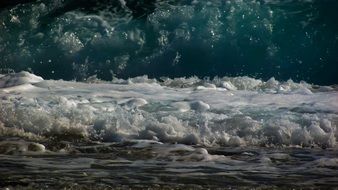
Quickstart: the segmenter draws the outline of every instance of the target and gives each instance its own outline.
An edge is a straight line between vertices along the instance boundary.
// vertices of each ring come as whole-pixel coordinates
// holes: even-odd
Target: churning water
[[[0,102],[0,187],[22,189],[124,189],[128,188],[173,189],[202,189],[206,188],[249,189],[293,188],[298,189],[333,189],[338,187],[338,54],[337,0],[212,0],[208,1],[196,0],[146,0],[142,1],[130,0],[3,0],[0,4]]]

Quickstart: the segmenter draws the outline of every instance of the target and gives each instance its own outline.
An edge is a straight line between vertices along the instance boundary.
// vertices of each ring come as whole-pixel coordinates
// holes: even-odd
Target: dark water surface
[[[13,186],[17,188],[35,188],[104,189],[146,188],[161,189],[202,189],[206,188],[251,189],[335,189],[338,185],[337,155],[337,151],[330,150],[294,148],[212,148],[208,150],[210,155],[219,158],[214,160],[203,160],[200,156],[205,149],[196,148],[196,155],[192,156],[191,152],[182,150],[173,150],[164,154],[157,148],[166,148],[174,145],[155,145],[144,147],[134,147],[130,145],[116,144],[100,144],[77,147],[72,154],[30,155],[0,155],[0,186]]]

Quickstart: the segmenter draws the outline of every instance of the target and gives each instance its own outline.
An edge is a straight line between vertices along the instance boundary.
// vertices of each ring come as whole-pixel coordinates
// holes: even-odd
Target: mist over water
[[[252,1],[240,0],[181,1],[169,0],[137,1],[129,0],[111,1],[107,0],[91,1],[79,1],[69,0],[51,1],[33,0],[19,2],[3,1],[0,10],[0,64],[1,72],[28,70],[47,79],[82,80],[93,75],[104,80],[111,80],[113,76],[124,78],[146,75],[153,78],[167,77],[187,77],[196,75],[200,77],[229,76],[249,76],[266,80],[272,77],[281,80],[292,79],[296,81],[304,80],[316,84],[338,84],[338,27],[336,23],[338,2],[334,0],[290,0],[286,1],[268,0],[256,0]]]

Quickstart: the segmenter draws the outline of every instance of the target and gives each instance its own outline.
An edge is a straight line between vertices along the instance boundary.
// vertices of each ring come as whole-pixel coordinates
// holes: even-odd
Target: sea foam
[[[164,79],[160,81],[143,77],[133,78],[126,80],[118,79],[108,82],[85,83],[81,82],[45,80],[28,72],[21,72],[0,77],[0,121],[2,125],[1,131],[2,135],[27,137],[26,139],[62,138],[75,140],[79,139],[96,140],[108,142],[119,142],[135,140],[151,140],[164,143],[171,143],[192,144],[206,146],[306,146],[333,147],[337,145],[338,103],[338,92],[332,87],[319,87],[305,83],[281,82],[274,79],[263,81],[247,77],[227,77],[204,80],[195,78]],[[205,86],[205,88],[195,89],[199,86]],[[25,87],[31,85],[30,89]]]

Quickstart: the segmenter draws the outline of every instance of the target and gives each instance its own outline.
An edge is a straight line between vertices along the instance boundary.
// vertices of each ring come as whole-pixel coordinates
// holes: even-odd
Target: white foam
[[[156,159],[160,160],[164,159],[165,160],[175,161],[196,162],[204,161],[202,162],[226,161],[228,160],[225,156],[221,155],[212,155],[204,148],[196,148],[189,146],[181,144],[173,144],[175,145],[165,144],[159,143],[155,141],[133,141],[137,143],[132,147],[139,148],[151,148],[153,154],[156,154]]]
[[[0,76],[0,88],[5,88],[22,85],[25,84],[32,84],[37,83],[43,81],[43,79],[42,78],[24,71],[21,71],[23,72],[11,74],[3,76]]]
[[[139,98],[133,98],[121,104],[122,105],[124,105],[130,107],[139,107],[144,105],[148,103],[145,99]]]
[[[177,109],[181,112],[186,112],[190,110],[190,106],[189,103],[185,102],[175,102],[170,105],[174,107]]]
[[[228,90],[237,90],[237,89],[230,81],[226,81],[222,83],[222,87],[223,87]]]
[[[199,111],[197,112],[202,112],[206,111],[210,109],[210,106],[206,103],[202,101],[195,101],[190,103],[190,107],[194,110]]]
[[[41,153],[46,151],[45,146],[41,144],[32,142],[18,141],[3,141],[1,142],[0,143],[0,154],[9,154],[32,153],[36,152],[37,153]]]
[[[197,85],[196,90],[216,90],[216,85],[215,84],[211,84],[208,83],[204,84],[204,86],[198,86]]]
[[[26,136],[30,134],[45,138],[66,134],[75,138],[82,138],[97,139],[105,141],[146,140],[169,143],[199,144],[206,146],[241,146],[264,145],[269,146],[282,145],[292,146],[296,145],[307,146],[333,147],[337,145],[338,132],[338,92],[334,90],[325,91],[315,90],[305,83],[281,82],[272,79],[266,82],[246,77],[228,78],[230,77],[216,78],[208,82],[195,78],[165,79],[161,82],[145,77],[139,77],[128,80],[115,79],[110,83],[86,83],[46,80],[26,72],[1,76],[0,83],[4,88],[0,92],[0,121],[6,129],[16,129],[11,132],[4,130],[9,136]],[[196,86],[211,86],[213,90],[208,89],[196,90]],[[297,89],[306,89],[312,93],[299,93]]]

